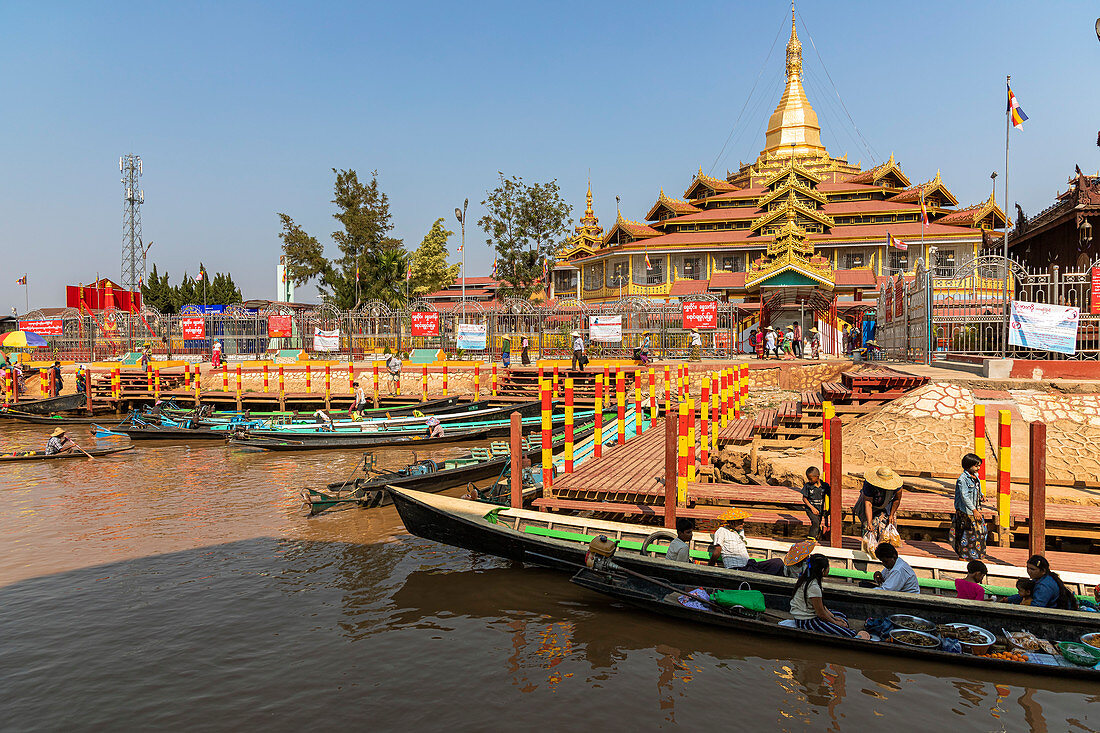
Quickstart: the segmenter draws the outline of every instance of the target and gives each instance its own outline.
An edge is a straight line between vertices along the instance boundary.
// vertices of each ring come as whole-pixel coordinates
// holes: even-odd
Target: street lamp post
[[[464,318],[465,312],[465,291],[466,287],[464,262],[465,254],[465,233],[466,213],[469,201],[467,197],[461,210],[456,207],[455,210],[456,217],[460,223],[461,227],[461,239],[460,250],[462,255],[460,268],[462,280],[462,312]]]

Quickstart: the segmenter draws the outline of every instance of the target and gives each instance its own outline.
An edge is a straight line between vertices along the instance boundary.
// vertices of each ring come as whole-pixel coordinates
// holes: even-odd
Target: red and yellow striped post
[[[700,409],[700,461],[702,466],[709,465],[710,427],[709,423],[710,415],[710,380],[704,375],[701,386]]]
[[[650,365],[649,372],[649,424],[652,425],[653,421],[657,419],[657,373]]]
[[[448,396],[448,367],[445,363],[442,368],[442,390],[443,396]]]
[[[634,393],[635,413],[634,417],[635,433],[636,436],[642,434],[642,404],[641,381],[641,375],[639,370],[635,369],[634,374]]]
[[[312,368],[311,364],[307,363],[306,368],[306,393],[312,393]]]
[[[355,382],[354,375],[354,365],[352,361],[348,361],[348,387],[350,395],[354,395],[355,391],[354,382]]]
[[[695,404],[694,399],[689,396],[687,397],[688,415],[688,456],[687,479],[690,482],[694,482],[696,478],[695,460],[696,456],[696,440],[697,440],[695,423],[696,419]]]
[[[553,396],[557,397],[560,388],[559,381],[559,369],[556,365],[553,367],[552,378],[552,388]]]
[[[835,410],[832,402],[828,401],[822,401],[823,427],[822,469],[822,476],[830,476],[831,437],[830,427],[831,421],[835,416]]]
[[[49,379],[48,373],[52,370],[46,369],[40,369],[39,373],[40,375],[40,393],[43,398],[50,396]]]
[[[742,410],[744,408],[749,390],[749,384],[748,379],[749,373],[748,366],[745,364],[740,365],[741,391],[741,400]]]
[[[574,379],[568,376],[564,381],[565,414],[564,416],[565,422],[564,426],[565,442],[564,470],[566,474],[571,474],[573,470],[574,436]]]
[[[1009,546],[1011,540],[1010,533],[1011,462],[1011,414],[1009,410],[999,410],[999,440],[997,484],[998,490],[998,524],[999,528],[998,537],[1000,546],[1005,547]]]
[[[678,407],[677,467],[677,505],[686,505],[687,488],[688,454],[688,414],[686,401],[680,401]]]
[[[228,365],[224,362],[222,366],[222,371],[223,392],[227,393],[229,392],[228,375]]]
[[[711,383],[711,419],[712,423],[711,430],[711,450],[714,454],[718,454],[718,438],[719,432],[721,407],[720,406],[720,379],[718,374],[712,374]]]
[[[373,400],[374,405],[377,406],[379,397],[379,365],[377,361],[372,361],[372,378]]]
[[[497,365],[493,363],[492,367],[491,384],[491,393],[494,398],[498,395],[498,378]]]
[[[160,369],[158,368],[153,370],[154,380],[154,390],[153,390],[155,398],[159,400],[160,394],[160,388],[161,384]]]
[[[616,390],[617,418],[617,444],[622,446],[625,442],[625,395],[624,374],[617,366],[615,370]]]
[[[146,380],[147,394],[153,394],[153,374],[151,366],[146,365],[145,369],[146,375]]]
[[[324,379],[325,397],[326,405],[330,402],[331,396],[331,373],[330,364],[326,362],[325,366]]]
[[[726,427],[728,423],[728,413],[727,409],[728,393],[727,370],[722,368],[719,373],[719,390],[718,394],[719,410],[718,420],[722,428]]]
[[[552,484],[553,474],[551,439],[551,402],[550,385],[544,380],[540,378],[541,422],[541,454],[544,492],[548,497],[553,498]]]
[[[201,395],[201,368],[196,364],[196,370],[192,378],[192,384],[194,391],[194,399],[197,406]],[[90,384],[90,375],[89,377],[89,386]]]
[[[421,390],[422,401],[427,401],[428,389],[428,369],[427,365],[423,365],[422,368]]]
[[[671,399],[670,401],[671,393],[670,366],[666,364],[664,367],[664,382],[665,404],[664,409],[666,417],[670,415]]]
[[[264,394],[269,393],[269,369],[268,364],[265,363],[263,366],[263,390]]]
[[[184,389],[188,389],[192,386],[191,383],[191,377],[190,364],[186,362],[185,367],[184,378]]]
[[[14,382],[12,377],[12,373],[10,369],[4,369],[4,390],[6,398],[8,402],[14,402]]]
[[[602,457],[603,431],[603,417],[604,375],[597,373],[595,380],[594,415],[594,435],[593,456],[596,460]]]
[[[480,364],[475,362],[473,381],[473,390],[474,400],[477,400],[480,396],[481,389]]]
[[[240,364],[237,364],[235,372],[235,384],[236,388],[235,390],[237,398],[239,399],[241,395],[242,389],[242,369]]]
[[[974,404],[974,441],[973,452],[980,458],[982,462],[979,467],[979,478],[981,494],[983,498],[986,496],[986,442],[985,419],[985,405],[979,404]]]
[[[281,399],[285,399],[285,382],[284,367],[280,364],[278,371],[278,389]]]

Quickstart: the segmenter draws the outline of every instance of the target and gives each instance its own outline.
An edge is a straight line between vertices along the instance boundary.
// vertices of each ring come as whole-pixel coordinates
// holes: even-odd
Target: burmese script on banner
[[[692,328],[713,330],[717,328],[717,321],[718,303],[714,301],[691,301],[682,303],[682,310],[683,328],[688,329]]]
[[[1011,304],[1009,338],[1010,345],[1069,354],[1075,354],[1080,313],[1079,308],[1014,300]]]
[[[413,312],[411,315],[411,334],[415,337],[423,337],[438,336],[440,332],[439,312]]]
[[[46,320],[22,320],[18,321],[18,326],[21,331],[34,333],[43,336],[59,336],[63,335],[63,324],[61,319],[48,319]]]
[[[284,338],[292,336],[292,316],[288,315],[270,315],[267,317],[268,333],[269,338]]]
[[[339,329],[327,330],[322,330],[315,327],[314,332],[314,351],[336,351],[339,349],[340,335]]]
[[[185,316],[180,319],[182,335],[185,340],[190,340],[203,339],[205,336],[205,320],[202,316],[192,317]]]
[[[590,316],[589,323],[589,334],[591,342],[617,343],[622,341],[622,315],[603,315],[601,316]]]

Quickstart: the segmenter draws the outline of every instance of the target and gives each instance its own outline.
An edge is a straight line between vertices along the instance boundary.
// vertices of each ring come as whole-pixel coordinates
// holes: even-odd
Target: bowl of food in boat
[[[995,634],[983,628],[969,624],[957,622],[947,624],[937,625],[937,632],[941,637],[955,639],[960,643],[964,650],[974,654],[985,654],[995,642]]]
[[[1058,642],[1056,645],[1063,658],[1076,665],[1091,667],[1096,666],[1100,661],[1100,650],[1095,649],[1082,643],[1074,642]]]
[[[1092,632],[1083,635],[1079,638],[1080,642],[1100,653],[1100,632]]]
[[[936,630],[936,624],[928,620],[918,617],[906,614],[896,614],[888,617],[889,621],[895,626],[907,630],[918,631],[933,634]]]
[[[938,649],[940,645],[940,639],[934,634],[922,631],[898,627],[891,630],[888,637],[893,641],[907,646],[928,649]]]

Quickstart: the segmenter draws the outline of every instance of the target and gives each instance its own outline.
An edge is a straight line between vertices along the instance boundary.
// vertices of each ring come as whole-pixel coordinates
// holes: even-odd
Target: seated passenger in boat
[[[985,590],[981,584],[987,575],[987,566],[980,560],[970,560],[967,565],[967,574],[962,578],[954,579],[957,598],[968,600],[986,600]]]
[[[840,636],[869,639],[869,633],[862,631],[856,632],[850,628],[847,618],[843,613],[830,611],[823,602],[822,580],[829,570],[829,559],[823,555],[813,555],[808,559],[806,569],[799,575],[791,600],[790,611],[799,629]]]
[[[59,427],[54,429],[47,443],[45,454],[48,455],[60,454],[73,452],[76,448],[75,443],[71,441],[64,430]]]
[[[1044,556],[1036,554],[1029,558],[1025,567],[1030,578],[1034,583],[1034,589],[1031,598],[1031,605],[1044,608],[1055,608],[1067,610],[1078,610],[1078,604],[1075,596],[1065,585],[1057,574],[1051,571],[1049,563]],[[1004,600],[1009,603],[1021,604],[1024,599],[1019,593]]]
[[[690,563],[690,543],[693,536],[694,524],[695,524],[693,519],[681,517],[676,520],[676,527],[677,537],[670,542],[666,554],[666,559],[676,562],[681,562]]]
[[[782,575],[784,566],[781,558],[760,561],[750,558],[744,533],[744,521],[748,515],[743,509],[730,509],[718,517],[723,523],[714,533],[711,554],[713,563],[720,563],[724,568],[737,569],[774,575]]]
[[[897,550],[893,545],[883,542],[878,545],[875,550],[875,556],[884,566],[883,571],[876,571],[873,576],[874,580],[873,586],[881,589],[920,594],[919,582],[915,573],[910,565],[904,560],[899,557]]]
[[[444,429],[438,417],[431,415],[425,422],[429,432],[428,437],[431,438],[444,437]]]
[[[816,539],[810,538],[801,542],[792,545],[782,559],[784,568],[783,575],[787,577],[796,578],[800,576],[807,566],[809,556],[816,547],[817,543]]]
[[[313,413],[313,417],[317,419],[319,422],[327,423],[325,430],[334,431],[334,423],[333,418],[329,415],[327,411],[322,408],[317,410]]]

